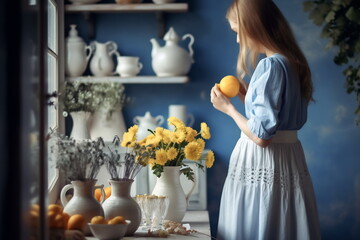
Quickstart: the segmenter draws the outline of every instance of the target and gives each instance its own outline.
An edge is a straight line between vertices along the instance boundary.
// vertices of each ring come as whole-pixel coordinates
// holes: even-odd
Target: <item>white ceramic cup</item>
[[[139,62],[139,57],[127,56],[118,56],[117,58],[117,62],[116,73],[117,73],[122,77],[130,77],[135,76],[139,73],[143,66],[141,62]]]
[[[175,117],[182,121],[187,126],[192,127],[192,126],[194,123],[194,116],[191,114],[187,113],[187,110],[186,105],[169,105],[169,117]],[[171,124],[167,127],[171,130],[174,130],[174,128]]]

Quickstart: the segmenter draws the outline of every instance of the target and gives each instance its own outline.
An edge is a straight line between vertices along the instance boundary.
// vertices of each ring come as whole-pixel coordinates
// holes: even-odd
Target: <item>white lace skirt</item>
[[[316,203],[311,178],[308,171],[302,147],[298,139],[296,131],[279,131],[273,138],[271,144],[265,148],[258,146],[244,134],[242,134],[233,151],[230,160],[228,174],[223,189],[220,208],[218,228],[218,239],[236,240],[277,239],[292,240],[321,239]]]

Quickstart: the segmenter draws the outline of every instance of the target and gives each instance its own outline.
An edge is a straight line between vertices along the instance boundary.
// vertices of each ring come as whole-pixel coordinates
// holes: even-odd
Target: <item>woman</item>
[[[298,46],[286,20],[274,3],[270,0],[234,0],[228,11],[227,16],[230,26],[237,34],[237,41],[240,45],[237,68],[242,86],[237,96],[244,102],[246,117],[241,114],[234,106],[221,92],[215,84],[211,91],[211,102],[216,109],[230,116],[241,130],[241,137],[236,144],[230,159],[228,174],[224,186],[221,201],[218,228],[218,239],[234,240],[275,239],[320,239],[320,229],[314,192],[301,144],[297,138],[297,131],[306,123],[308,103],[313,100],[311,74],[306,59]],[[249,72],[249,61],[255,69],[248,86],[242,79]],[[255,65],[259,54],[267,55]]]

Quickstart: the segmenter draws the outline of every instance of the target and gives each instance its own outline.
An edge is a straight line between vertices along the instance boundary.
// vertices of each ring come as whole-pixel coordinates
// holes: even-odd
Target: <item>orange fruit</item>
[[[223,77],[218,85],[218,86],[220,90],[227,98],[231,98],[236,96],[238,93],[240,89],[240,85],[239,81],[236,77],[229,75],[224,77]]]
[[[55,219],[57,215],[58,214],[54,211],[48,211],[47,215],[48,219],[48,223],[50,228],[56,228],[56,223]]]
[[[38,204],[32,204],[31,207],[31,211],[34,211],[39,212],[40,207],[39,206]]]
[[[67,227],[68,221],[70,217],[68,214],[63,212],[62,215],[63,215],[64,227],[65,229]]]
[[[105,199],[109,198],[111,195],[111,186],[107,186],[109,187],[104,188],[105,194],[106,195]]]
[[[121,216],[117,216],[113,218],[108,221],[108,224],[124,224],[126,223],[124,218]]]
[[[35,227],[37,227],[39,222],[39,212],[35,210],[31,210],[29,215],[29,219],[28,219],[30,226]]]
[[[53,211],[57,213],[62,213],[63,211],[63,207],[57,204],[50,204],[48,207],[48,211]]]
[[[75,214],[71,216],[70,217],[68,221],[67,228],[69,230],[78,230],[82,231],[82,230],[86,223],[85,218],[80,214]]]
[[[104,218],[103,216],[96,216],[91,219],[91,224],[107,224],[107,222]]]
[[[95,189],[94,195],[95,199],[99,202],[101,201],[102,194],[101,193],[101,189],[97,189],[99,188]]]
[[[56,228],[60,228],[64,229],[65,227],[64,219],[64,215],[62,213],[58,213],[55,217],[54,226]]]

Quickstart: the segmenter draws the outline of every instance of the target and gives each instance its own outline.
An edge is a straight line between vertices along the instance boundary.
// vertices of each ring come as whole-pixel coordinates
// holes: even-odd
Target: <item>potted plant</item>
[[[111,188],[111,196],[104,201],[102,205],[104,210],[105,218],[110,219],[116,216],[122,216],[126,219],[132,221],[128,227],[125,235],[132,235],[138,228],[141,222],[141,210],[138,204],[130,195],[131,187],[135,177],[142,168],[147,165],[147,157],[138,157],[133,151],[122,153],[119,144],[120,140],[116,135],[111,145],[108,145],[108,150],[105,159],[105,165],[111,177],[109,181]]]
[[[55,133],[50,137],[53,138],[51,149],[52,153],[56,158],[56,166],[66,177],[71,183],[64,186],[61,191],[60,198],[64,208],[64,212],[70,215],[81,214],[87,222],[90,222],[91,218],[95,216],[104,216],[104,212],[99,202],[94,197],[95,188],[101,188],[103,191],[103,186],[99,186],[95,187],[97,174],[104,163],[105,156],[104,151],[105,144],[100,137],[97,141],[83,140],[76,140]],[[71,189],[73,189],[73,195],[69,201],[67,192]],[[87,224],[83,230],[85,234],[91,234]],[[104,191],[102,196],[105,196]]]
[[[93,101],[92,84],[86,83],[79,81],[71,82],[67,81],[65,84],[65,93],[63,96],[64,116],[68,116],[68,112],[72,117],[73,123],[72,131],[70,136],[74,139],[79,140],[86,139],[90,139],[90,136],[88,126],[91,113],[95,111],[95,106]]]
[[[194,174],[193,169],[188,166],[184,160],[187,159],[194,161],[197,167],[203,169],[212,167],[214,160],[214,153],[210,150],[205,158],[201,158],[203,152],[205,148],[205,141],[211,138],[210,129],[205,122],[201,123],[199,132],[190,127],[186,127],[182,121],[174,117],[169,117],[168,123],[176,128],[173,131],[159,127],[153,131],[149,130],[150,134],[141,141],[137,141],[136,134],[138,129],[137,125],[132,126],[123,136],[121,146],[132,148],[137,157],[145,157],[153,172],[158,178],[154,189],[152,193],[155,195],[163,195],[169,197],[169,210],[166,215],[165,219],[181,222],[186,210],[188,200],[190,193],[186,197],[180,184],[179,175],[184,174],[189,180],[194,181]]]

